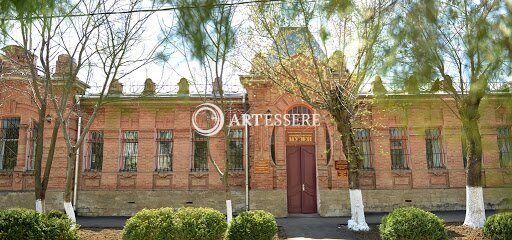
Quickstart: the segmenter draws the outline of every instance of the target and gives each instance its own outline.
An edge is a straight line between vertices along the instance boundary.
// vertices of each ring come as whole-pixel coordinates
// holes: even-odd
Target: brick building
[[[208,140],[213,159],[223,168],[223,159],[228,156],[230,163],[230,178],[235,212],[246,208],[267,210],[278,216],[286,216],[292,212],[317,213],[323,216],[350,215],[347,175],[339,137],[327,113],[312,108],[302,101],[277,89],[270,80],[253,75],[239,77],[246,93],[242,94],[225,94],[230,112],[258,114],[320,114],[320,126],[253,126],[231,129],[227,147],[222,134],[206,138],[195,133],[191,119],[196,107],[205,101],[215,102],[214,95],[202,96],[189,93],[187,80],[180,81],[178,93],[139,95],[123,94],[123,85],[117,82],[110,85],[110,98],[114,100],[101,109],[80,150],[76,194],[76,210],[79,215],[131,215],[143,208],[195,206],[208,206],[224,211],[224,194],[222,182],[212,163],[206,159]],[[360,100],[369,102],[369,115],[361,119],[357,132],[357,140],[363,155],[364,165],[361,181],[366,212],[388,211],[399,206],[416,206],[431,210],[456,210],[465,208],[465,162],[461,137],[461,123],[452,112],[454,102],[449,97],[405,93],[401,92],[376,100],[371,93],[361,94]],[[1,58],[0,99],[0,207],[34,207],[32,159],[33,151],[33,123],[37,118],[37,109],[32,100],[27,83],[28,73],[10,63],[19,53],[5,49]],[[502,208],[511,198],[512,171],[511,134],[512,117],[511,92],[490,92],[482,104],[481,132],[484,144],[483,166],[485,203],[488,208]],[[61,208],[66,166],[66,149],[61,136],[58,141],[50,182],[47,204],[49,208]],[[82,84],[76,88],[80,107],[85,113],[95,102],[96,95],[83,95],[88,85]],[[44,139],[49,139],[56,115],[49,109]],[[76,118],[71,130],[75,133],[80,122]],[[76,103],[74,98],[69,100],[71,106]],[[44,152],[49,151],[45,143]]]

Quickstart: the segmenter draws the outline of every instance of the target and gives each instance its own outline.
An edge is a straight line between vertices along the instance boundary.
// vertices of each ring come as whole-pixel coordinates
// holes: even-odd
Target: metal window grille
[[[499,157],[501,165],[501,167],[505,168],[506,167],[512,167],[512,139],[510,127],[502,127],[497,129],[497,139],[499,151]]]
[[[104,136],[102,131],[92,131],[89,133],[88,144],[89,147],[88,152],[89,156],[86,157],[87,161],[86,168],[86,170],[95,171],[101,171],[102,169],[103,158]]]
[[[425,131],[426,153],[427,163],[429,169],[440,169],[445,168],[445,164],[444,159],[441,142],[440,132],[440,128],[426,128]]]
[[[157,133],[158,135],[156,140],[157,142],[156,168],[156,172],[167,172],[172,171],[172,162],[173,140],[173,134],[171,130],[158,130]]]
[[[372,161],[373,157],[372,154],[371,143],[370,130],[361,128],[359,129],[354,129],[355,141],[357,148],[358,146],[359,153],[362,159],[363,159],[362,168],[365,169],[372,169],[373,166]]]
[[[231,129],[229,132],[229,142],[228,155],[229,169],[232,170],[243,170],[243,131],[240,129]]]
[[[138,148],[138,131],[124,131],[123,134],[123,149],[121,169],[120,171],[127,172],[136,172],[137,170]]]
[[[407,139],[406,134],[404,128],[389,128],[390,136],[390,149],[392,168],[393,170],[397,170],[408,169],[407,156]]]
[[[295,126],[312,125],[312,113],[310,109],[304,106],[298,106],[293,108],[288,111],[288,115],[287,117],[290,122],[291,126]]]
[[[208,171],[208,138],[196,132],[194,132],[193,141],[193,160],[192,164],[191,171],[195,172]]]
[[[20,118],[5,118],[1,120],[2,124],[0,130],[0,170],[9,170],[7,171],[13,170],[16,165],[18,152],[19,130]]]

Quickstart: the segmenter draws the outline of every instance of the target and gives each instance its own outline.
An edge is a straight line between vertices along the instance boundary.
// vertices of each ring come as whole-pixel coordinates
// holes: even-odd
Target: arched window
[[[290,109],[287,113],[287,117],[290,122],[291,127],[292,126],[302,126],[306,125],[307,126],[311,126],[313,121],[312,120],[312,113],[310,109],[304,106],[297,106]]]

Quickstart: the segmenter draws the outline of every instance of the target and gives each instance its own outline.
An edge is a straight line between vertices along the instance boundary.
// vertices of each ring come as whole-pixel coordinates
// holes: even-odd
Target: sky
[[[125,85],[124,92],[128,94],[141,92],[145,79],[150,78],[157,84],[157,91],[162,94],[177,92],[177,83],[183,77],[196,84],[198,92],[203,92],[206,78],[211,84],[211,79],[207,77],[198,62],[190,59],[190,54],[183,52],[183,42],[179,39],[173,38],[170,44],[160,47],[158,51],[162,51],[170,56],[166,62],[154,62],[146,64],[124,77],[119,81]],[[238,44],[228,58],[223,81],[225,90],[240,93],[245,92],[239,81],[239,75],[249,74],[250,68],[250,62],[255,53],[262,50],[255,45],[270,44],[249,34],[251,26],[249,5],[244,5],[236,8],[233,24],[240,27],[237,34]],[[164,35],[162,30],[173,26],[175,11],[157,11],[149,17],[144,27],[144,33],[139,44],[133,47],[129,54],[133,57],[142,56],[146,54],[157,45]],[[95,69],[91,72],[83,71],[78,76],[92,86],[89,92],[97,92],[103,78],[100,69]],[[357,49],[358,41],[355,37],[344,50],[348,60],[348,70],[353,69],[354,56]],[[127,9],[126,5],[130,0],[114,1],[109,1],[115,11],[122,11]],[[67,33],[61,41],[71,45],[76,44],[77,38],[71,33]],[[157,8],[160,6],[152,6],[152,1],[144,0],[138,9],[150,9]],[[327,56],[331,55],[336,43],[332,39],[326,43]],[[314,35],[318,36],[318,32],[320,19],[315,19],[311,27]],[[12,30],[12,38],[17,40],[21,39],[18,27]],[[132,66],[123,70],[123,73],[131,71]],[[7,44],[15,44],[16,42],[12,40]],[[195,92],[193,86],[190,91]],[[34,42],[39,41],[35,38]]]
[[[157,91],[163,94],[177,92],[177,83],[182,78],[187,78],[191,83],[195,83],[199,92],[203,91],[206,78],[204,72],[198,62],[190,59],[190,54],[183,52],[183,42],[178,39],[173,39],[171,43],[161,47],[157,50],[169,55],[169,59],[165,62],[154,62],[146,64],[122,78],[120,82],[124,84],[124,92],[128,94],[133,93],[138,93],[142,91],[144,82],[147,78],[151,78],[157,85]],[[248,75],[251,68],[250,62],[256,52],[262,48],[256,48],[255,44],[261,45],[261,42],[254,42],[254,36],[247,34],[251,25],[249,17],[251,4],[236,7],[233,24],[237,26],[237,32],[238,43],[227,60],[223,82],[225,90],[240,93],[245,92],[239,81],[239,75]],[[144,26],[144,32],[140,43],[130,51],[130,55],[135,57],[143,55],[156,46],[164,36],[162,30],[173,26],[175,19],[173,10],[156,12],[151,15]],[[79,77],[91,86],[89,93],[99,92],[102,82],[102,72],[98,69],[93,69],[92,73],[84,70],[80,72]],[[123,11],[128,9],[127,4],[129,0],[109,1],[115,11]],[[65,33],[62,42],[71,46],[77,44],[77,39],[73,32]],[[14,44],[21,39],[20,29],[15,27],[12,32],[11,38],[6,44]],[[153,1],[143,0],[138,9],[151,9],[158,8],[158,6],[152,6]],[[53,49],[56,53],[52,62],[55,62],[60,50]],[[312,31],[317,31],[319,24],[312,24]],[[36,34],[33,34],[34,43],[40,42]],[[349,52],[356,48],[355,43],[349,48]],[[132,71],[129,67],[121,73]],[[192,86],[190,91],[195,92]],[[211,84],[211,78],[207,81]]]

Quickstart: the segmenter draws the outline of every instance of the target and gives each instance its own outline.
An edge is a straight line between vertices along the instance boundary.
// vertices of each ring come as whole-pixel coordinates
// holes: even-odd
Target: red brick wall
[[[106,189],[177,189],[181,190],[200,189],[222,189],[222,183],[211,162],[208,172],[195,173],[190,171],[192,156],[192,138],[191,115],[195,107],[202,102],[199,98],[170,97],[166,98],[142,99],[135,98],[108,104],[101,109],[90,130],[104,130],[104,157],[102,171],[98,173],[84,171],[84,156],[80,157],[80,190]],[[449,99],[442,100],[433,97],[397,96],[393,99],[373,101],[370,121],[373,155],[373,170],[365,171],[362,181],[364,188],[377,189],[444,188],[458,188],[465,186],[465,172],[463,167],[460,134],[460,122],[453,113],[453,102]],[[285,141],[286,127],[275,127],[275,165],[271,158],[270,147],[272,127],[250,127],[249,155],[251,167],[258,161],[270,162],[270,171],[266,173],[254,173],[254,167],[250,169],[250,189],[286,189],[286,145]],[[0,173],[0,190],[31,190],[33,186],[33,175],[25,170],[27,125],[37,118],[37,111],[24,87],[18,87],[22,90],[0,91],[0,117],[20,116],[22,124],[20,132],[18,164],[13,173]],[[496,128],[500,126],[510,126],[512,122],[511,111],[504,102],[510,95],[491,95],[482,103],[482,133],[484,144],[485,186],[500,186],[511,182],[506,176],[507,171],[500,168],[496,140]],[[322,115],[321,126],[315,128],[318,185],[320,189],[334,189],[347,188],[347,178],[337,176],[333,161],[344,159],[338,135],[332,122],[324,111],[316,111]],[[289,108],[298,104],[304,104],[301,100],[264,85],[247,86],[250,113],[285,113]],[[394,126],[406,127],[408,134],[408,147],[410,170],[395,171],[390,169],[389,136],[388,128]],[[173,171],[169,173],[154,173],[155,151],[155,135],[157,129],[173,129]],[[445,154],[446,170],[429,170],[426,163],[424,131],[425,127],[440,127],[442,134],[442,144]],[[138,171],[134,173],[120,173],[121,135],[124,130],[139,130],[139,148]],[[61,135],[58,141],[49,189],[63,189],[66,159],[64,142]],[[220,134],[211,139],[212,155],[223,170],[224,142]],[[325,130],[327,126],[331,135],[332,156],[330,162],[325,157]],[[1,81],[3,90],[8,86],[24,86],[25,78],[5,78]],[[244,172],[234,172],[232,176],[232,185],[242,188],[244,181]],[[94,98],[84,98],[81,105],[85,110],[94,104]],[[46,125],[44,140],[48,143],[53,123]],[[238,98],[236,107],[243,110],[242,99]],[[49,114],[56,117],[51,108]],[[46,154],[48,144],[44,145]],[[88,121],[85,115],[84,124]],[[83,150],[88,146],[84,143]]]

